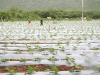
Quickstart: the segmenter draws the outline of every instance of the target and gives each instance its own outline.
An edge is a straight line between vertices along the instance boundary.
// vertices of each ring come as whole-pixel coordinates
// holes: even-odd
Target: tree
[[[9,11],[14,12],[19,12],[20,9],[18,7],[14,6],[10,8]]]
[[[20,9],[18,7],[14,6],[12,7],[7,11],[10,11],[13,17],[13,18],[17,18],[17,14],[19,13]]]

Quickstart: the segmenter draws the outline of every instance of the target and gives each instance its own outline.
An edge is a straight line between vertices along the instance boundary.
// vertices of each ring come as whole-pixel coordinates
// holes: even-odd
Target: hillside
[[[37,10],[52,9],[57,9],[72,10],[82,10],[81,5],[82,7],[82,0],[0,0],[0,10],[5,10],[9,9],[13,6],[17,6],[19,9],[24,10]],[[99,9],[100,5],[100,0],[84,0],[84,10],[95,10],[93,9],[98,10],[100,11],[100,7]]]

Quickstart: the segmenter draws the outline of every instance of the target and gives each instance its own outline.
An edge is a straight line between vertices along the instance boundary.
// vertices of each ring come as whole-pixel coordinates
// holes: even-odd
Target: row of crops
[[[56,25],[55,23],[54,25],[52,21],[44,21],[43,25],[39,25],[41,24],[37,21],[33,21],[31,24],[27,24],[27,22],[8,22],[0,23],[0,75],[5,75],[9,74],[14,75],[12,74],[21,75],[66,75],[88,75],[99,75],[100,73],[100,65],[99,67],[100,61],[100,22],[98,21],[84,21],[84,23],[82,26],[81,21],[57,21]]]

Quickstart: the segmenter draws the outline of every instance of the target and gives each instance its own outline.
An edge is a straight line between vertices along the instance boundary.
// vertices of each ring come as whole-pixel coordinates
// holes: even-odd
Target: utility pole
[[[83,0],[82,1],[82,25],[83,23]]]

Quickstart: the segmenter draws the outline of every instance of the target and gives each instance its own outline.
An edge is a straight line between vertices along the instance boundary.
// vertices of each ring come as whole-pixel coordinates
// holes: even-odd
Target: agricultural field
[[[24,21],[14,22],[3,22],[5,23],[0,22],[0,75],[100,75],[100,21],[94,21],[96,20],[92,21],[84,21],[84,24],[82,25],[81,21],[57,21],[57,23],[53,24],[53,21],[44,21],[42,26],[41,24],[40,26],[40,21],[32,21],[32,23],[28,25],[28,22]]]

